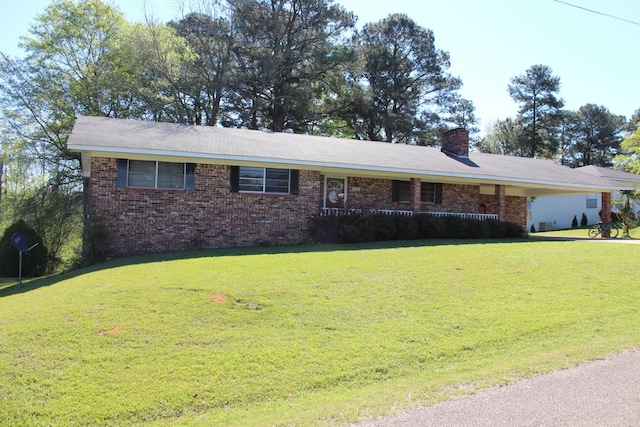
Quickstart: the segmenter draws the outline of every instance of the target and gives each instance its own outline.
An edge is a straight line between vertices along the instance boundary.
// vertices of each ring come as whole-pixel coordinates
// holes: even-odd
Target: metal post
[[[19,287],[21,287],[22,271],[22,259],[23,251],[19,251]]]

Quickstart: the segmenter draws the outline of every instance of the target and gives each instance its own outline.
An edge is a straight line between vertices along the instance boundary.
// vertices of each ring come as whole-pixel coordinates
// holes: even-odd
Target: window
[[[410,181],[394,181],[394,191],[395,193],[393,202],[407,203],[411,201]]]
[[[287,169],[256,167],[239,167],[235,166],[231,168],[231,192],[239,192],[278,193],[285,194],[298,194],[298,181],[299,171]]]
[[[437,183],[421,182],[421,197],[420,202],[425,203],[442,204],[442,183]],[[393,181],[392,202],[411,202],[411,187],[409,181]]]
[[[593,208],[597,208],[597,202],[598,202],[597,198],[597,194],[589,194],[587,195],[586,204],[586,208],[590,208],[589,209]]]
[[[142,188],[169,189],[185,189],[190,190],[194,189],[195,164],[185,163],[177,163],[153,161],[134,160],[118,159],[118,172],[117,185],[121,187]]]
[[[421,202],[424,203],[442,204],[442,183],[437,183],[421,182]]]

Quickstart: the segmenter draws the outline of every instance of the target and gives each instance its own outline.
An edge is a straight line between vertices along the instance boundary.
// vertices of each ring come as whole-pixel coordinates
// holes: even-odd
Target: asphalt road
[[[368,422],[352,425],[356,427],[421,427],[426,426],[451,427],[518,427],[541,426],[640,427],[640,348],[611,356],[605,360],[597,360],[572,368],[520,381],[511,385],[494,388],[472,395]]]

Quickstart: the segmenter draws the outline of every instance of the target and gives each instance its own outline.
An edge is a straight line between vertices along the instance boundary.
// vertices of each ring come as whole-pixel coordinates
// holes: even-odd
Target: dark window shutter
[[[400,185],[400,181],[396,180],[392,180],[392,202],[399,202]]]
[[[127,185],[127,173],[128,163],[127,159],[117,159],[117,187],[126,187]]]
[[[290,194],[294,195],[298,195],[299,193],[299,170],[290,170]]]
[[[435,203],[438,204],[442,204],[443,192],[443,184],[441,183],[436,183],[435,186]]]
[[[239,166],[231,166],[230,169],[230,192],[239,192]]]
[[[195,190],[195,174],[196,164],[192,163],[186,163],[185,174],[186,172],[185,181],[185,190]]]

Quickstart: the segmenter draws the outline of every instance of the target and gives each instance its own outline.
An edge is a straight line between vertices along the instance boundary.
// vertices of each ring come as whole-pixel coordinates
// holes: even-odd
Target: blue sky
[[[518,107],[508,95],[507,87],[511,78],[524,72],[534,64],[548,65],[561,80],[560,96],[565,100],[567,109],[575,110],[588,103],[605,106],[613,113],[628,117],[640,108],[640,25],[593,13],[552,0],[337,0],[342,5],[359,17],[359,25],[380,20],[392,13],[405,13],[420,25],[434,31],[436,47],[451,54],[451,73],[463,79],[462,96],[474,102],[482,131],[493,121],[516,115]],[[26,0],[18,1],[0,0],[0,51],[19,56],[18,37],[26,34],[36,14],[42,13],[50,0]],[[640,24],[640,1],[632,0],[564,0],[571,4],[635,22]],[[178,0],[146,0],[147,8],[163,22],[179,16]],[[143,0],[114,0],[130,21],[143,20]]]

